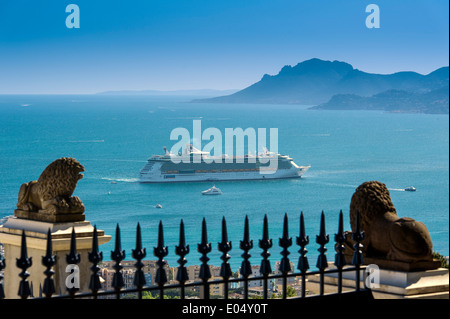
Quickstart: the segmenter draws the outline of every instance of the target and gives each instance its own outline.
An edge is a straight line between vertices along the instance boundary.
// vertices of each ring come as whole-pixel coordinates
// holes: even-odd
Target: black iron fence
[[[305,232],[303,212],[300,216],[300,228],[296,243],[299,248],[298,253],[297,272],[292,269],[289,248],[294,243],[288,232],[288,216],[284,216],[282,236],[277,243],[282,248],[278,274],[273,274],[269,257],[273,243],[269,236],[269,231],[267,214],[264,218],[262,239],[258,242],[262,258],[260,265],[260,276],[252,276],[252,267],[249,260],[251,256],[250,251],[255,247],[249,235],[249,219],[245,216],[244,233],[239,248],[243,251],[239,278],[234,278],[229,261],[229,252],[233,247],[228,238],[225,216],[222,220],[221,242],[217,244],[221,255],[220,280],[211,280],[211,274],[208,255],[212,249],[207,237],[207,226],[205,218],[202,222],[201,242],[197,244],[197,251],[201,254],[199,276],[200,281],[190,282],[186,266],[190,247],[186,244],[183,219],[180,223],[179,242],[175,249],[175,254],[179,257],[175,284],[169,284],[165,266],[167,262],[163,259],[168,255],[168,247],[164,246],[163,224],[159,222],[157,246],[153,250],[153,255],[158,258],[154,285],[147,285],[142,262],[147,255],[146,248],[142,248],[141,229],[138,222],[136,232],[136,246],[131,255],[136,262],[132,289],[125,288],[121,262],[125,259],[125,251],[121,249],[120,228],[117,224],[115,236],[115,247],[110,256],[115,265],[111,291],[102,290],[99,265],[103,259],[103,253],[99,250],[97,230],[95,226],[93,233],[92,251],[88,253],[88,260],[92,265],[88,292],[80,292],[77,287],[67,288],[67,294],[56,293],[53,268],[56,264],[56,256],[52,254],[52,237],[49,229],[47,236],[47,244],[46,255],[42,257],[41,263],[45,268],[45,279],[41,287],[39,298],[95,298],[111,295],[118,299],[125,294],[135,293],[140,300],[145,292],[159,292],[159,298],[163,299],[165,291],[169,289],[179,289],[181,299],[186,299],[185,288],[199,287],[203,290],[202,298],[210,299],[210,285],[224,284],[224,299],[229,299],[229,284],[240,282],[243,286],[243,299],[249,299],[249,281],[261,280],[263,284],[263,298],[268,299],[268,281],[275,279],[282,279],[282,298],[286,300],[288,287],[287,282],[289,277],[300,277],[301,283],[300,298],[307,298],[306,281],[309,276],[319,276],[319,296],[325,296],[325,275],[334,273],[337,277],[337,295],[345,294],[343,290],[343,273],[354,273],[354,288],[351,292],[356,294],[370,292],[368,288],[362,287],[360,281],[361,271],[365,269],[361,250],[364,234],[360,227],[358,212],[355,232],[351,233],[355,245],[351,265],[347,265],[344,253],[346,237],[350,234],[344,232],[342,210],[339,217],[338,232],[334,235],[335,247],[334,269],[330,269],[326,254],[330,236],[326,234],[324,213],[322,212],[320,223],[320,231],[315,241],[319,245],[316,271],[311,271],[307,255],[309,239]],[[16,267],[20,269],[18,296],[23,299],[33,298],[27,270],[32,264],[32,260],[28,257],[25,231],[22,231],[21,256],[16,260]],[[81,259],[76,247],[76,236],[74,228],[71,235],[70,252],[66,256],[67,264],[78,265]],[[4,298],[3,281],[0,276],[0,298]],[[5,269],[5,260],[0,260],[0,270]]]

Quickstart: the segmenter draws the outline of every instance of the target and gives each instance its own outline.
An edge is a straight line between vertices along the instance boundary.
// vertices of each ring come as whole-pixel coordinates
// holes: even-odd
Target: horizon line
[[[84,93],[69,92],[61,93],[52,92],[54,93],[47,92],[33,93],[0,93],[0,95],[100,95],[105,93],[118,92],[126,92],[126,91],[134,93],[149,91],[153,91],[156,93],[163,93],[189,91],[234,91],[238,92],[258,82],[260,82],[256,81],[248,86],[238,89],[222,89],[202,88],[198,88],[164,89],[155,89],[151,88],[147,89],[110,89],[88,93],[84,92]],[[389,73],[377,73],[367,72],[360,69],[356,68],[350,63],[344,61],[338,60],[326,60],[318,58],[310,58],[297,63],[295,65],[291,65],[285,64],[280,70],[284,67],[289,66],[292,68],[298,65],[307,61],[315,60],[319,60],[325,62],[336,62],[345,63],[350,65],[354,68],[352,69],[369,74],[387,75],[391,75],[399,73],[415,73],[424,76],[426,76],[438,70],[445,68],[449,68],[450,65],[445,65],[437,68],[427,73],[421,73],[417,71],[407,70],[402,70]],[[279,75],[279,71],[277,74],[271,75],[267,73],[264,73],[263,76],[267,75],[274,76]],[[153,95],[151,94],[141,94],[144,95]],[[120,95],[127,95],[125,94],[117,94]],[[172,93],[167,95],[173,95]]]

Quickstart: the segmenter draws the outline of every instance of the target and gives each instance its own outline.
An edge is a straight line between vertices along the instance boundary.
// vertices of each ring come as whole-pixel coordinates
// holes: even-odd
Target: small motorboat
[[[408,187],[407,187],[403,190],[412,192],[416,191],[416,188],[412,186]]]
[[[156,208],[162,208],[162,205],[158,203],[155,207]]]
[[[222,193],[222,191],[214,185],[214,186],[210,188],[207,190],[201,192],[203,196],[204,195],[221,195]]]

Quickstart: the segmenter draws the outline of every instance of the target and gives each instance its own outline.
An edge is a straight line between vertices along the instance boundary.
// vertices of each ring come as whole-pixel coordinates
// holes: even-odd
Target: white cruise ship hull
[[[146,173],[140,175],[140,183],[163,183],[186,182],[224,181],[254,180],[300,178],[311,166],[300,166],[297,168],[293,167],[290,169],[277,170],[274,174],[262,174],[259,172],[228,172],[206,173],[180,174],[163,174],[156,169],[152,172]]]

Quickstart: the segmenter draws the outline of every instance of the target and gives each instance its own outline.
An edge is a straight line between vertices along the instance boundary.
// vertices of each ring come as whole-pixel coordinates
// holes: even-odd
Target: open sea
[[[376,180],[386,183],[399,217],[411,217],[425,223],[431,235],[435,251],[447,256],[449,252],[449,115],[402,114],[368,111],[343,111],[307,110],[305,106],[290,105],[207,104],[187,103],[195,97],[76,95],[1,95],[0,100],[0,218],[14,214],[20,184],[37,179],[48,164],[61,157],[74,157],[85,166],[84,178],[79,181],[75,194],[81,198],[86,207],[86,219],[110,235],[114,235],[116,224],[121,226],[122,248],[126,250],[126,259],[131,259],[137,223],[142,227],[143,246],[147,249],[147,259],[154,259],[153,250],[157,243],[158,222],[163,221],[165,243],[170,249],[166,258],[170,266],[176,266],[175,247],[178,243],[179,223],[182,218],[186,228],[186,240],[190,247],[187,266],[200,263],[200,254],[195,250],[201,238],[201,221],[205,217],[208,228],[208,239],[212,244],[210,265],[220,266],[217,244],[221,239],[221,219],[225,216],[233,248],[230,253],[233,272],[241,263],[239,243],[242,239],[245,214],[250,220],[250,235],[255,247],[250,251],[252,264],[259,265],[261,251],[257,244],[262,235],[263,216],[267,214],[269,222],[269,235],[274,240],[270,259],[274,262],[281,259],[278,239],[282,234],[282,222],[285,212],[289,218],[289,235],[293,237],[290,259],[297,264],[299,247],[294,244],[299,231],[299,214],[303,211],[310,243],[307,247],[311,266],[315,266],[318,246],[314,240],[319,231],[320,213],[325,212],[327,233],[331,235],[327,253],[329,261],[334,261],[333,238],[337,231],[338,213],[343,210],[345,227],[349,231],[349,204],[355,188],[365,181]],[[177,127],[187,128],[192,134],[193,119],[201,119],[202,128],[215,127],[224,132],[225,128],[278,128],[278,149],[280,153],[290,155],[298,165],[312,165],[302,179],[289,180],[224,182],[215,183],[224,193],[220,196],[202,196],[200,192],[210,187],[212,183],[138,184],[139,171],[152,154],[163,154],[163,145],[170,149],[176,141],[170,141],[170,132]],[[107,261],[114,246],[114,239],[100,247]],[[417,192],[403,191],[406,186],[416,186]],[[154,208],[159,202],[163,209]]]

